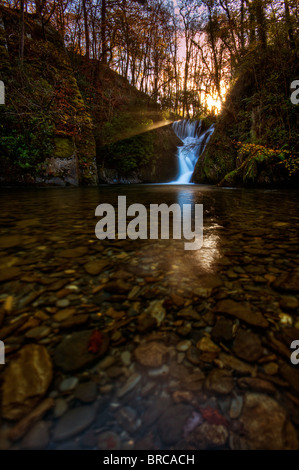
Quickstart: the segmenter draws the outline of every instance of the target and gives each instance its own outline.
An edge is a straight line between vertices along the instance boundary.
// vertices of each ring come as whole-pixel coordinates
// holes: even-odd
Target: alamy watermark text
[[[5,103],[5,89],[4,82],[0,80],[0,105],[4,105]]]
[[[165,204],[150,204],[149,214],[144,204],[134,203],[127,208],[126,203],[126,196],[118,196],[117,225],[117,239],[124,239],[128,238],[132,240],[141,239],[159,239],[159,215],[161,220],[160,229],[160,239],[170,239],[170,219],[172,214],[172,231],[173,239],[182,239],[182,234],[185,240],[195,240],[183,243],[185,250],[196,250],[200,249],[203,243],[203,204],[194,204],[194,213],[192,218],[192,204],[183,204],[183,210],[179,204],[172,204],[170,207]],[[116,215],[114,207],[110,204],[105,203],[97,206],[95,215],[102,218],[97,222],[95,230],[96,237],[101,240],[108,239],[116,239]],[[127,217],[135,217],[127,223]],[[194,230],[191,229],[194,224]]]
[[[292,93],[290,98],[292,103],[292,104],[297,105],[299,104],[299,80],[294,80],[291,84],[291,88],[290,86]]]

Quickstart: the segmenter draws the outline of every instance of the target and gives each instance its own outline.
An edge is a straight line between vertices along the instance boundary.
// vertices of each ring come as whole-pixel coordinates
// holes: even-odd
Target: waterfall
[[[183,145],[178,147],[177,154],[179,162],[179,172],[176,180],[172,181],[171,184],[189,184],[197,161],[199,157],[203,153],[210,138],[214,130],[214,124],[210,126],[206,131],[202,131],[202,121],[181,120],[173,123],[173,129],[176,134],[182,141]]]

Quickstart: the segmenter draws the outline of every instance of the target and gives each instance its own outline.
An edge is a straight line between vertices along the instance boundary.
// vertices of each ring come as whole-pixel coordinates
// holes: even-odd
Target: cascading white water
[[[214,124],[210,126],[207,130],[202,132],[202,121],[181,120],[173,123],[173,128],[175,133],[183,141],[183,146],[178,147],[177,155],[179,162],[179,173],[176,179],[169,184],[186,184],[190,183],[195,166],[199,156],[203,153],[210,138],[214,130]]]

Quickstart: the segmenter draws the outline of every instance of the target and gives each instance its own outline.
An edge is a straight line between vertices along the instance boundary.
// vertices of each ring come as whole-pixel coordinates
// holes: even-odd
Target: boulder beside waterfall
[[[182,144],[182,142],[175,132],[171,124],[163,124],[159,127],[147,132],[151,137],[152,144],[151,148],[144,148],[143,150],[149,159],[148,163],[139,165],[136,169],[126,172],[122,171],[119,167],[114,166],[109,158],[105,158],[102,163],[98,158],[98,174],[100,183],[117,184],[122,183],[126,184],[131,183],[166,183],[174,179],[178,172],[178,167],[177,150]],[[119,145],[124,145],[125,140],[119,141]],[[105,149],[100,149],[97,153],[105,152]]]

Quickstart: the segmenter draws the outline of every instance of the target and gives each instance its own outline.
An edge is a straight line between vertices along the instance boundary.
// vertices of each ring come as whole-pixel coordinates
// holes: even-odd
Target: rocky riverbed
[[[299,339],[298,193],[228,190],[191,186],[187,188],[139,186],[130,188],[62,189],[25,191],[2,191],[0,250],[0,339],[5,343],[6,365],[0,365],[1,402],[0,449],[299,449],[299,367],[291,363],[291,342]],[[126,194],[131,202],[204,203],[204,246],[196,252],[184,251],[184,240],[108,240],[100,241],[95,238],[95,207],[101,202],[115,202],[118,194]]]

